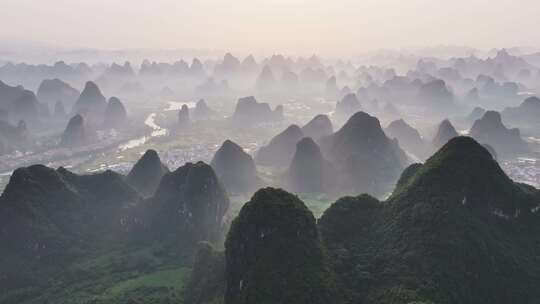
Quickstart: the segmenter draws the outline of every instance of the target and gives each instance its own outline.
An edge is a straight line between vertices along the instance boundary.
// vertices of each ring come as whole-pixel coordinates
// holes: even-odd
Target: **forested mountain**
[[[537,212],[540,205],[538,190],[509,179],[486,149],[471,138],[457,137],[451,140],[423,164],[415,164],[406,169],[391,196],[383,202],[365,194],[338,199],[323,215],[315,228],[312,217],[299,198],[280,190],[268,189],[259,190],[245,206],[235,221],[226,241],[225,259],[215,251],[209,259],[209,253],[205,250],[206,265],[214,265],[212,269],[224,272],[224,276],[217,274],[208,275],[209,280],[192,281],[191,287],[199,291],[210,286],[225,286],[224,303],[243,303],[251,300],[260,303],[420,303],[532,303],[540,301],[540,292],[535,288],[540,272],[538,261],[540,246],[536,240],[540,229],[540,219]],[[193,301],[187,303],[221,303],[223,296],[213,293],[212,299],[217,302]],[[193,272],[201,275],[209,268],[200,269],[196,267]],[[325,280],[319,281],[322,270]],[[225,268],[218,267],[219,263],[225,263]]]

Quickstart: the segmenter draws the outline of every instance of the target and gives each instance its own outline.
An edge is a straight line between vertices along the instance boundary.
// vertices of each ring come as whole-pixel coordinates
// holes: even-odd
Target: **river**
[[[142,145],[146,143],[150,138],[155,137],[164,136],[168,134],[168,129],[162,127],[158,125],[155,121],[157,115],[156,113],[152,113],[147,116],[144,122],[144,124],[152,129],[152,132],[148,135],[143,136],[138,138],[132,139],[125,143],[119,145],[118,149],[121,151],[125,151],[125,150],[134,148]]]

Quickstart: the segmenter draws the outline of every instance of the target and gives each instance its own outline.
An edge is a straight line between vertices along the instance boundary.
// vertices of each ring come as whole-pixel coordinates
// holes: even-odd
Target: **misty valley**
[[[85,60],[31,63],[0,59],[0,303],[133,304],[261,304],[372,303],[376,304],[540,303],[540,98],[540,55],[513,48],[472,53],[449,48],[440,53],[376,53],[356,60],[315,56],[206,54],[165,61],[136,60],[117,63],[108,51],[71,51],[60,55]],[[144,51],[127,52],[121,56],[134,58]]]

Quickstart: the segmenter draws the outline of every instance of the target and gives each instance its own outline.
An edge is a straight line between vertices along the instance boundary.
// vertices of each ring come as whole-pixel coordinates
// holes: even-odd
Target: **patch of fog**
[[[164,111],[176,111],[181,109],[183,105],[187,105],[189,109],[190,108],[194,108],[196,105],[196,103],[192,101],[185,102],[169,101],[166,103],[168,104],[167,108],[164,109]]]
[[[144,136],[142,137],[130,140],[127,142],[123,144],[119,145],[118,149],[121,151],[123,151],[140,146],[144,144],[148,141],[149,137],[148,136]]]
[[[92,173],[102,172],[106,170],[112,170],[116,172],[124,173],[129,171],[129,168],[131,168],[131,163],[130,163],[124,162],[126,163],[106,164],[102,164],[97,168],[92,169],[88,169],[87,172]]]
[[[535,158],[521,157],[519,157],[517,158],[518,162],[523,163],[528,163],[535,164],[537,161],[537,159]]]
[[[250,142],[246,144],[245,144],[243,148],[244,152],[254,155],[255,151],[257,151],[260,147],[260,143],[256,142]]]
[[[466,130],[459,130],[458,133],[462,136],[468,136],[470,131],[469,129],[464,129]]]
[[[164,136],[168,134],[168,130],[158,125],[155,121],[157,114],[155,113],[150,113],[143,123],[152,129],[152,131],[149,136],[147,135],[137,138],[130,140],[127,142],[119,145],[118,150],[123,151],[140,146],[146,143],[150,138],[155,137]]]
[[[283,105],[286,110],[293,111],[307,111],[311,110],[311,107],[294,99],[291,99]]]
[[[404,149],[403,149],[406,155],[412,162],[413,163],[422,163],[422,160],[418,157],[412,153]]]
[[[145,118],[144,124],[148,126],[154,130],[158,130],[162,129],[160,126],[155,123],[155,121],[156,113],[150,113],[146,119]]]
[[[155,137],[164,136],[168,134],[168,130],[166,129],[158,129],[160,130],[156,130],[151,133],[151,137]]]
[[[540,139],[535,137],[528,137],[524,139],[526,140],[526,141],[530,143],[540,144]]]

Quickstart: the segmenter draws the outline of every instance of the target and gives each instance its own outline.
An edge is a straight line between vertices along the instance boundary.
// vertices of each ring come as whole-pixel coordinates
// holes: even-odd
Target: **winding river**
[[[152,132],[148,135],[143,136],[138,138],[132,139],[125,143],[119,145],[118,150],[123,151],[137,147],[142,145],[146,143],[150,138],[155,137],[164,136],[168,134],[168,130],[158,125],[155,121],[157,115],[156,113],[152,113],[147,116],[144,122],[144,124],[151,128]]]

